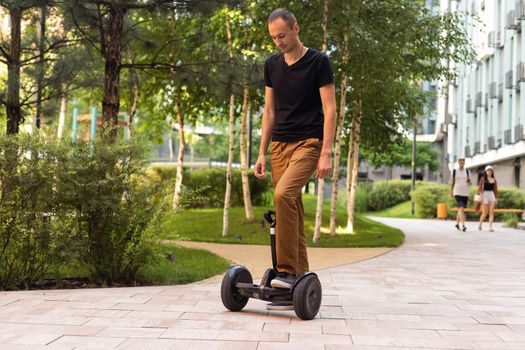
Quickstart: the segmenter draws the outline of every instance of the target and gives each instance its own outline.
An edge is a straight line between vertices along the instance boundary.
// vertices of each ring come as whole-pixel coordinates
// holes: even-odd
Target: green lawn
[[[148,285],[155,285],[186,284],[205,279],[222,273],[230,266],[230,262],[223,258],[206,250],[186,248],[167,243],[156,243],[154,246],[154,258],[149,261],[147,265],[140,269],[137,276],[137,282]],[[62,287],[62,279],[77,278],[87,278],[89,274],[85,267],[78,265],[69,265],[60,266],[48,273],[45,277],[51,280],[56,280],[56,287]],[[166,257],[171,253],[174,259],[170,260]]]
[[[194,209],[182,210],[177,213],[170,213],[166,215],[158,238],[166,239],[225,243],[269,244],[269,229],[267,224],[262,225],[262,213],[269,208],[255,207],[254,209],[256,220],[250,223],[245,220],[244,208],[240,207],[230,208],[230,235],[226,237],[221,237],[222,229],[223,208],[205,209]],[[327,233],[323,233],[320,242],[314,246],[325,247],[395,247],[403,244],[404,236],[401,231],[368,219],[361,215],[357,215],[355,222],[355,234],[341,232],[333,238]],[[312,237],[315,220],[316,197],[309,195],[305,195],[303,200],[305,209],[305,229],[308,245],[313,247]],[[345,208],[337,208],[337,226],[342,227],[346,226],[347,218]],[[329,202],[325,202],[323,209],[323,232],[328,231],[329,221]]]
[[[230,262],[225,259],[205,250],[185,248],[170,244],[160,244],[155,247],[156,254],[158,258],[158,264],[150,264],[143,268],[139,273],[139,279],[156,285],[179,284],[186,284],[205,279],[222,273],[230,266]],[[171,262],[167,257],[170,252],[174,258]]]
[[[407,201],[390,208],[388,208],[378,212],[372,212],[368,213],[368,215],[373,216],[383,217],[396,218],[417,218],[417,216],[412,216],[410,212],[410,201]]]

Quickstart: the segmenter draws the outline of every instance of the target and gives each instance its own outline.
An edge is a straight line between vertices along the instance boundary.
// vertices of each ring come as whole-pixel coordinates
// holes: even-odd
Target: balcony
[[[514,133],[514,142],[516,143],[521,141],[525,139],[524,130],[523,125],[519,124],[521,125],[516,125],[514,128],[515,132]]]
[[[475,113],[475,110],[472,99],[470,98],[468,98],[466,102],[466,112],[469,113]]]
[[[471,156],[471,151],[470,146],[466,145],[468,146],[465,146],[464,151],[465,157],[471,157],[472,155]]]
[[[490,136],[488,139],[488,149],[490,150],[498,148],[496,146],[496,141],[494,136]]]
[[[507,89],[511,89],[514,87],[513,82],[513,71],[511,70],[509,71],[507,71],[505,75],[505,88]]]
[[[498,101],[500,104],[503,100],[503,83],[499,83],[501,84],[498,84],[498,91],[497,95]]]
[[[479,93],[476,93],[475,104],[476,109],[478,107],[482,107],[483,105],[482,92],[477,92]]]
[[[512,134],[511,129],[508,129],[504,131],[504,144],[511,144],[512,142]]]
[[[474,147],[474,155],[482,153],[481,152],[481,146],[479,141],[477,142],[475,142]]]
[[[505,28],[511,30],[515,30],[519,31],[521,28],[521,24],[516,15],[516,11],[512,10],[511,10],[507,12],[506,19],[506,23]]]

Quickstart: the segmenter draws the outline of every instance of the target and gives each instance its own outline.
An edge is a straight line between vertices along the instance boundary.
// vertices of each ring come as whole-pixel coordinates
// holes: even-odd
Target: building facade
[[[480,173],[487,164],[494,165],[496,178],[501,185],[525,187],[525,83],[525,15],[525,2],[521,0],[469,0],[451,1],[441,1],[441,9],[465,12],[476,15],[467,17],[466,29],[477,49],[477,57],[473,64],[452,64],[458,75],[457,79],[444,85],[445,98],[440,99],[441,108],[438,113],[444,121],[444,129],[446,136],[449,170],[453,167],[459,157],[464,156],[466,160],[466,166],[474,173]]]

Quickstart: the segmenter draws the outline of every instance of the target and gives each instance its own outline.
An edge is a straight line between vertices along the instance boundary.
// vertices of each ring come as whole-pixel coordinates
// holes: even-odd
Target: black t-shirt
[[[328,57],[323,53],[309,48],[303,57],[289,67],[286,62],[282,53],[270,57],[266,60],[264,73],[266,86],[273,88],[275,105],[275,121],[271,140],[287,142],[312,138],[323,138],[323,129],[324,117],[319,88],[323,86],[334,82],[333,72]]]

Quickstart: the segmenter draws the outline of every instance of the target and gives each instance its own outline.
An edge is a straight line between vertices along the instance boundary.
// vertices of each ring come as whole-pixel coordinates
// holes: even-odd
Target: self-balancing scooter
[[[231,311],[241,311],[246,305],[249,298],[255,298],[276,303],[289,304],[293,304],[294,311],[298,317],[304,320],[309,320],[314,318],[317,314],[320,308],[322,297],[322,288],[317,275],[312,272],[307,272],[298,276],[294,284],[291,289],[284,289],[271,287],[271,280],[277,276],[277,270],[275,234],[275,230],[276,220],[274,211],[265,211],[264,218],[270,225],[271,248],[273,268],[267,269],[259,285],[253,283],[253,279],[248,269],[241,265],[235,265],[229,268],[225,274],[222,282],[221,291],[222,302],[227,309]]]

